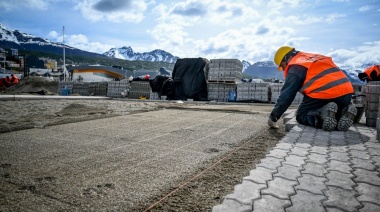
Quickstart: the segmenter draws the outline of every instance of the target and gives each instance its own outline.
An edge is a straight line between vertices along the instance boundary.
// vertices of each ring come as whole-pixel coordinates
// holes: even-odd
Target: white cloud
[[[146,11],[147,7],[151,2],[147,2],[144,0],[121,0],[103,1],[100,2],[95,0],[84,0],[76,4],[75,9],[81,11],[82,15],[87,19],[95,22],[104,20],[113,22],[118,23],[127,22],[138,23],[144,19],[144,12]],[[98,4],[102,2],[105,2],[105,4]],[[104,5],[108,5],[106,10]],[[124,7],[121,9],[117,6]],[[113,2],[116,6],[111,4]],[[121,2],[125,2],[124,4]]]
[[[9,0],[1,0],[0,3],[0,8],[2,8],[6,10],[6,11],[10,11],[17,8],[22,7],[26,7],[34,9],[42,10],[46,10],[48,7],[48,5],[49,1],[43,0],[17,0],[17,2],[16,2]]]
[[[365,12],[369,10],[370,8],[370,6],[369,5],[365,5],[361,7],[357,10],[360,12]]]
[[[49,32],[48,36],[54,39],[58,37],[59,35],[60,34],[55,31],[50,31],[52,32]]]
[[[380,39],[379,41],[369,42],[364,43],[363,45],[353,49],[339,49],[332,52],[328,53],[329,56],[331,56],[336,64],[342,67],[348,67],[352,69],[363,69],[363,65],[368,64],[379,64],[380,58],[380,51],[379,53],[380,45]]]
[[[329,16],[325,19],[327,23],[331,24],[335,22],[338,18],[343,18],[347,16],[345,14],[341,14],[336,13],[332,14],[328,15]]]
[[[89,40],[85,35],[81,34],[74,34],[72,35],[65,35],[65,45],[66,45],[90,52],[100,53],[101,54],[105,52],[114,47],[113,45],[103,44],[105,43],[95,42],[89,41]],[[62,43],[63,41],[62,35],[56,37],[56,42]],[[49,34],[56,35],[54,31]]]

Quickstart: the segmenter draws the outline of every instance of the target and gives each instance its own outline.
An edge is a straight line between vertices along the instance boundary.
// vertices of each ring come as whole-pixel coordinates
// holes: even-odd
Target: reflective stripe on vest
[[[351,83],[344,73],[334,64],[331,58],[323,55],[300,52],[293,57],[286,68],[284,74],[286,78],[288,70],[291,65],[301,65],[307,68],[307,72],[305,81],[299,92],[312,98],[325,99],[329,99],[338,97],[346,94],[353,93],[354,91]]]

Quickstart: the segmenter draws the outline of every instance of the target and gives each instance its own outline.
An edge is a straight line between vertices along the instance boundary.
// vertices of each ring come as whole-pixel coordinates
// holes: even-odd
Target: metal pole
[[[65,28],[63,25],[62,35],[63,33],[63,43],[62,41],[63,47],[63,69],[64,77],[64,81],[66,81],[66,74],[65,59],[65,52],[64,37],[64,32]]]

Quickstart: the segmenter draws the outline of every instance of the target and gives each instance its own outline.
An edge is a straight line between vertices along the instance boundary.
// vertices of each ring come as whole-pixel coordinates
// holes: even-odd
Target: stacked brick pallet
[[[107,95],[108,83],[109,82],[90,82],[89,85],[89,89],[90,95],[97,96],[105,96]]]
[[[135,99],[140,99],[140,97],[145,96],[148,100],[150,97],[151,92],[151,88],[149,82],[150,81],[133,81],[131,82],[130,83],[130,87],[128,95],[128,98]]]
[[[58,94],[63,95],[64,95],[63,92],[64,89],[68,89],[68,91],[67,95],[68,95],[72,94],[74,82],[59,82],[58,85]]]
[[[112,81],[108,82],[107,96],[109,97],[118,98],[122,98],[127,96],[128,94],[130,84],[128,80],[123,80],[121,81]]]
[[[243,65],[239,60],[235,59],[211,59],[209,65],[208,80],[208,97],[210,101],[220,101],[224,102],[228,101],[230,91],[235,91],[236,93],[237,87],[237,83],[241,82]]]
[[[366,121],[366,125],[370,127],[376,127],[376,124],[378,116],[380,92],[380,82],[369,82],[366,86],[366,106],[365,113]]]
[[[276,103],[277,100],[280,94],[281,90],[283,86],[283,84],[279,83],[271,83],[270,90],[271,88],[271,98],[270,102],[275,103]],[[297,93],[294,100],[293,100],[292,104],[293,104],[297,105],[301,103],[303,98],[303,95],[299,93]]]
[[[240,101],[252,101],[265,102],[269,102],[270,92],[270,83],[264,83],[266,82],[262,83],[241,83],[237,85],[237,100]]]

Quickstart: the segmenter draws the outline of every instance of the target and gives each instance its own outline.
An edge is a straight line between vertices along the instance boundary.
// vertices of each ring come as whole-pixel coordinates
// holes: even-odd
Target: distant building
[[[123,70],[107,66],[102,66],[98,65],[100,66],[77,66],[69,67],[68,70],[71,76],[70,80],[75,81],[81,78],[83,82],[94,82],[107,81],[111,81],[125,78],[125,70]]]

